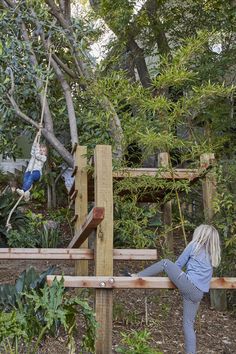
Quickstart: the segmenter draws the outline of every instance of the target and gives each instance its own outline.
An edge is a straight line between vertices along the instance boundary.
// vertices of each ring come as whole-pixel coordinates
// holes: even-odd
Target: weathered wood
[[[170,281],[168,277],[116,277],[103,276],[91,277],[83,277],[63,276],[65,287],[93,288],[100,289],[129,289],[133,288],[148,289],[172,289],[176,288],[174,284]],[[225,277],[221,278],[212,278],[210,287],[213,289],[236,289],[236,277],[228,278],[230,277]],[[63,277],[61,276],[48,275],[47,278],[47,283],[50,285],[55,277],[59,280]]]
[[[157,168],[127,168],[123,170],[113,171],[113,178],[118,179],[129,177],[136,178],[134,177],[147,176],[154,177],[162,179],[168,179],[173,180],[173,178],[176,179],[186,179],[192,181],[200,176],[200,171],[197,169],[174,169],[173,171],[173,175],[171,171],[161,171],[161,169]]]
[[[94,173],[95,189],[95,205],[97,206],[104,207],[106,212],[104,219],[97,229],[95,248],[95,271],[97,276],[105,275],[112,276],[113,272],[113,191],[112,168],[112,155],[111,146],[97,145],[95,149],[94,159],[95,165]],[[96,318],[98,325],[95,347],[96,347],[96,354],[112,353],[112,291],[108,292],[102,289],[96,289],[96,297],[95,306]]]
[[[94,207],[85,219],[85,220],[81,227],[77,230],[75,235],[71,241],[68,247],[68,248],[79,247],[81,246],[88,237],[93,230],[97,228],[97,226],[101,223],[104,218],[105,210],[104,208],[96,207]]]
[[[215,158],[215,157],[214,153],[205,153],[200,156],[200,169],[202,170],[206,170],[210,167],[214,166],[216,161]]]
[[[157,250],[151,249],[113,249],[113,259],[116,260],[154,260],[154,261],[159,259],[159,257],[157,254]]]
[[[79,214],[75,224],[74,229],[74,237],[70,244],[75,244],[70,248],[75,247],[88,248],[88,243],[87,236],[89,235],[87,227],[87,231],[85,225],[83,229],[83,226],[86,221],[88,210],[88,188],[87,165],[87,156],[86,158],[87,151],[87,147],[78,145],[75,152],[74,160],[75,168],[74,166],[75,180],[75,188],[78,192],[75,199],[75,214]],[[75,261],[75,275],[88,275],[88,261]]]
[[[0,259],[3,260],[61,260],[86,260],[94,258],[94,254],[92,250],[86,249],[68,249],[38,248],[0,248]]]
[[[173,252],[173,240],[172,221],[172,200],[168,201],[163,205],[163,221],[164,225],[167,225],[167,229],[169,229],[169,230],[166,235],[166,244],[169,252]],[[170,163],[169,159],[169,155],[167,152],[163,152],[158,154],[158,160],[160,167],[168,168]]]
[[[206,222],[209,223],[212,221],[214,215],[213,204],[213,200],[215,196],[216,192],[216,180],[214,176],[211,171],[207,174],[206,174],[204,179],[202,180],[203,198],[204,214]],[[206,165],[208,165],[213,164],[214,158],[214,154],[212,153],[208,153],[210,154],[205,154],[201,155],[200,160],[200,164],[203,169]]]
[[[203,199],[204,215],[206,223],[211,223],[214,217],[214,213],[213,202],[216,195],[216,179],[212,171],[209,171],[205,176],[205,177],[202,181]],[[225,311],[227,308],[227,299],[226,292],[222,290],[210,290],[210,298],[211,306],[216,309],[220,311]],[[213,153],[205,153],[200,156],[200,167],[203,169],[210,165],[214,165],[215,161],[215,157]]]
[[[29,259],[32,260],[42,259],[49,260],[47,259],[57,260],[61,259],[68,260],[94,260],[94,251],[89,249],[68,249],[39,248],[0,248],[0,259],[4,259],[25,260]],[[113,249],[113,260],[132,260],[136,261],[143,260],[158,260],[157,251],[149,249]]]
[[[113,171],[113,180],[120,180],[126,178],[134,178],[142,176],[148,176],[173,181],[173,177],[176,180],[187,180],[191,182],[191,183],[198,179],[206,174],[207,169],[174,169],[173,172],[169,171],[163,171],[163,169],[157,168],[128,168],[123,170]],[[138,202],[155,202],[157,198],[163,198],[166,191],[159,189],[153,193],[148,190],[139,198]],[[95,197],[94,194],[94,183],[93,176],[90,174],[88,177],[88,197],[89,201],[94,201]],[[73,187],[71,191],[73,193]]]

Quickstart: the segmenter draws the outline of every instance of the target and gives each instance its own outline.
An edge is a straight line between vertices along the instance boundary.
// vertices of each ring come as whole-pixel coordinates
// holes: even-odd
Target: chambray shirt
[[[213,272],[213,268],[210,262],[209,256],[206,251],[205,247],[201,247],[197,254],[193,254],[196,246],[196,242],[190,242],[183,252],[179,257],[175,263],[177,265],[182,269],[186,265],[186,275],[197,288],[204,292],[209,292],[210,283],[212,276]]]

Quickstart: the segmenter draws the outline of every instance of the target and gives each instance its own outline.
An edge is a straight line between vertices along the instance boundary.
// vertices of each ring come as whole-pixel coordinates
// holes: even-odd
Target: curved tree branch
[[[73,54],[74,59],[78,73],[80,77],[88,77],[88,73],[84,63],[80,60],[81,54],[78,49],[77,43],[73,33],[71,29],[70,22],[65,18],[63,14],[57,6],[54,1],[55,0],[45,0],[48,5],[50,9],[51,14],[57,19],[59,23],[65,31],[65,35],[66,35],[70,44]]]
[[[52,56],[55,61],[61,68],[61,69],[73,79],[77,79],[77,77],[74,71],[72,70],[63,62],[62,61],[55,53],[52,53]]]
[[[59,66],[53,58],[51,58],[51,66],[52,66],[61,85],[64,95],[66,102],[69,121],[70,131],[71,140],[72,146],[76,143],[78,143],[78,138],[77,125],[75,112],[74,105],[72,97],[72,93],[69,85],[66,79],[65,80],[65,76]],[[36,25],[40,34],[41,39],[45,49],[47,53],[49,52],[49,48],[52,47],[50,41],[50,37],[46,43],[44,32],[42,26],[37,17],[35,12],[31,7],[31,14],[35,21],[36,21]],[[48,55],[49,60],[50,60],[50,56]]]
[[[46,128],[42,128],[42,134],[45,138],[54,148],[59,154],[67,163],[70,167],[73,167],[73,158],[71,154],[66,150],[64,146],[55,136],[52,132],[47,130]],[[12,95],[8,94],[7,95],[7,96],[17,116],[34,127],[39,130],[40,126],[40,125],[31,118],[21,111],[15,100]]]
[[[127,48],[131,53],[134,65],[136,67],[142,85],[146,88],[150,88],[151,86],[151,80],[148,69],[146,63],[144,52],[135,40],[135,32],[132,27],[129,26],[125,32],[125,36],[120,34],[116,28],[115,27],[112,21],[107,16],[106,19],[103,15],[104,22],[105,21],[108,26],[117,37],[120,41],[125,41],[126,43]],[[101,0],[90,0],[90,4],[93,9],[96,13],[99,13],[100,6],[101,2]]]

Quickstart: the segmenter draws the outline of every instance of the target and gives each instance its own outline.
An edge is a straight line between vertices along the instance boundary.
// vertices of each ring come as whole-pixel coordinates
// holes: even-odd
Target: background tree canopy
[[[28,130],[34,135],[40,120],[49,54],[52,50],[51,68],[49,74],[49,84],[45,109],[43,134],[46,139],[68,164],[73,165],[69,147],[76,142],[92,147],[98,143],[112,143],[115,157],[120,158],[124,156],[127,146],[138,141],[141,149],[146,148],[149,154],[156,149],[170,150],[183,145],[183,152],[194,156],[203,150],[216,152],[221,155],[230,154],[236,149],[231,138],[235,134],[234,119],[234,96],[232,86],[234,82],[235,32],[235,1],[175,1],[177,2],[155,0],[139,1],[90,1],[90,5],[84,1],[78,4],[68,1],[22,1],[2,0],[0,22],[2,36],[0,44],[1,86],[1,148],[12,153],[15,146],[12,142],[19,135],[19,131]],[[113,34],[108,41],[105,58],[98,63],[94,59],[90,47],[108,33],[108,27]]]
[[[90,152],[96,144],[112,144],[115,165],[155,165],[155,154],[159,151],[170,152],[173,165],[192,166],[197,165],[201,154],[205,152],[215,152],[218,162],[218,198],[215,203],[219,225],[226,235],[234,235],[235,195],[232,187],[235,181],[234,167],[235,157],[235,63],[235,0],[185,1],[151,0],[144,1],[104,0],[77,1],[61,0],[48,0],[44,1],[26,0],[19,1],[0,0],[0,102],[1,152],[15,155],[16,146],[15,141],[19,133],[26,132],[33,136],[39,127],[46,80],[49,79],[44,115],[43,135],[53,149],[57,160],[64,159],[69,166],[74,165],[70,151],[73,144],[87,145]],[[93,48],[96,43],[103,43],[105,37],[107,43],[103,48],[103,55],[96,62]],[[133,204],[126,207],[128,215],[132,209],[137,216],[138,212]],[[194,192],[188,185],[177,186],[181,190]],[[117,200],[118,213],[124,219]],[[46,70],[51,55],[50,70]],[[224,224],[225,213],[229,220]],[[135,217],[136,225],[140,217]],[[118,187],[125,190],[128,186]]]
[[[210,171],[217,183],[217,192],[214,199],[214,223],[221,234],[223,254],[221,266],[216,272],[231,276],[235,274],[236,236],[235,202],[236,198],[235,185],[236,181],[235,160],[236,145],[235,105],[236,0],[182,0],[139,0],[92,0],[88,1],[52,0],[0,0],[0,152],[14,157],[17,153],[16,138],[26,133],[32,140],[38,129],[42,110],[44,120],[42,135],[50,147],[49,161],[55,160],[57,166],[61,166],[63,159],[67,166],[74,166],[70,148],[76,143],[87,146],[89,158],[96,144],[111,144],[113,153],[113,168],[130,167],[157,167],[157,156],[159,152],[169,152],[171,159],[170,168],[175,167],[199,167],[199,158],[204,153],[214,153],[218,164]],[[128,178],[114,183],[114,217],[115,247],[141,248],[150,247],[159,248],[163,255],[172,250],[168,243],[169,233],[182,234],[186,244],[189,231],[204,220],[201,180],[191,186],[190,181],[168,180],[144,176],[134,181]],[[56,194],[56,185],[53,173],[47,173],[48,207],[50,198],[56,206],[56,195],[63,200],[63,190]],[[173,218],[169,224],[162,216],[163,207],[172,204]],[[145,192],[157,196],[155,203],[139,204],[140,199]],[[11,247],[19,236],[25,241],[25,234],[17,231],[12,233]],[[97,60],[95,48],[100,45],[101,52]],[[68,219],[68,211],[62,215],[62,220]],[[48,80],[46,101],[44,101],[45,89]],[[164,195],[158,195],[157,191],[164,191]],[[32,239],[27,229],[28,238]]]

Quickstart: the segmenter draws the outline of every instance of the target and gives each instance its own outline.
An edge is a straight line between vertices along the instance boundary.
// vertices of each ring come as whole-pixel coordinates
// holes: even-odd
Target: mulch
[[[173,354],[184,353],[182,326],[182,303],[181,298],[177,290],[135,290],[118,290],[114,291],[113,328],[113,353],[116,353],[116,348],[121,344],[122,332],[139,331],[147,329],[151,334],[150,346],[155,349],[168,354]],[[209,295],[205,295],[201,303],[196,324],[198,348],[197,354],[236,354],[236,315],[232,311],[220,312],[211,308],[210,304]],[[73,275],[73,262],[25,261],[11,261],[7,260],[0,263],[0,283],[12,283],[16,278],[29,264],[35,267],[40,272],[44,270],[52,264],[57,264],[57,274]],[[40,350],[40,354],[67,354],[68,350],[66,347],[66,338],[61,332],[56,339],[50,337],[46,338]],[[128,268],[134,271],[141,269],[149,263],[145,262],[117,262],[114,263],[114,275],[120,275],[124,269]],[[76,339],[79,345],[81,338],[81,332],[79,332]],[[77,353],[82,353],[79,349]]]

